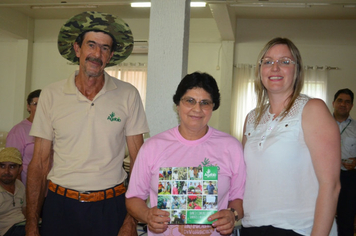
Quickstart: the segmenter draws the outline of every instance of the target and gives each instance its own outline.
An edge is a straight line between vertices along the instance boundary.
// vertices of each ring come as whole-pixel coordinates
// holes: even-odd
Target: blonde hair
[[[302,59],[299,51],[292,41],[286,38],[277,37],[269,41],[264,47],[261,51],[258,57],[257,62],[255,74],[255,88],[257,99],[256,114],[255,127],[258,125],[264,113],[268,106],[268,97],[267,90],[264,86],[262,82],[261,75],[261,61],[269,49],[276,45],[286,45],[289,49],[291,53],[296,64],[295,63],[296,68],[294,76],[294,80],[293,93],[291,94],[291,98],[285,109],[283,116],[282,114],[282,119],[287,115],[294,103],[297,97],[299,96],[304,84],[304,77]]]

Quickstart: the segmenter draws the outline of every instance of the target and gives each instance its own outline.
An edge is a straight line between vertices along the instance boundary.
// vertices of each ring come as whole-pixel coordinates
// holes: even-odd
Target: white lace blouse
[[[258,126],[254,129],[254,123],[256,116],[254,109],[248,115],[245,134],[247,138],[244,150],[244,154],[247,174],[245,194],[243,203],[244,211],[244,216],[242,223],[244,227],[262,226],[271,225],[278,228],[288,229],[293,230],[302,235],[310,235],[313,224],[316,199],[318,192],[318,182],[314,171],[310,154],[305,142],[302,127],[302,112],[305,105],[310,98],[305,95],[300,95],[285,118],[277,117],[274,120],[274,115],[269,113],[269,109],[266,110]],[[329,235],[336,235],[336,228],[334,227],[335,234]]]

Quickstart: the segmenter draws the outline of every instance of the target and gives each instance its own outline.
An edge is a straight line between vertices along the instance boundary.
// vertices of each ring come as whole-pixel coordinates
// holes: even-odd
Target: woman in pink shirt
[[[28,135],[31,129],[37,106],[38,101],[41,91],[42,90],[35,90],[28,95],[27,100],[27,110],[29,113],[29,117],[19,123],[12,128],[9,133],[7,137],[6,143],[6,147],[13,147],[17,148],[20,152],[22,156],[23,160],[23,170],[21,173],[21,180],[26,187],[27,169],[29,164],[32,158],[34,146],[34,137]]]
[[[172,194],[175,195],[179,194],[178,193],[178,189],[176,184],[173,189],[173,190]]]
[[[178,86],[176,93],[173,98],[180,121],[178,126],[156,135],[146,141],[140,150],[130,177],[130,183],[126,197],[127,211],[140,222],[148,223],[148,235],[184,235],[188,232],[199,235],[203,232],[207,236],[215,236],[223,234],[231,234],[233,230],[235,221],[243,217],[242,202],[244,192],[245,174],[242,146],[238,140],[227,134],[208,126],[213,111],[219,108],[220,102],[220,93],[215,79],[208,74],[195,72],[184,77]],[[194,225],[194,229],[189,225],[176,225],[170,224],[170,210],[157,209],[159,169],[163,167],[200,167],[211,166],[217,166],[218,172],[218,212],[209,216],[208,221],[217,220],[210,225]],[[179,186],[183,188],[190,177],[187,171],[186,181],[181,181]],[[147,207],[145,200],[150,197],[151,208]]]

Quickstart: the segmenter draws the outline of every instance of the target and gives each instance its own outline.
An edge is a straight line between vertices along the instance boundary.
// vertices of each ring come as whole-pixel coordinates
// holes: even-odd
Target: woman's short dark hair
[[[214,104],[213,111],[217,110],[219,108],[220,104],[220,95],[218,86],[215,79],[210,75],[206,73],[194,72],[194,73],[186,75],[181,81],[177,88],[176,92],[173,98],[174,103],[178,106],[182,97],[187,91],[187,90],[195,88],[202,88],[208,93],[209,93]]]
[[[37,89],[39,90],[35,90],[30,93],[27,98],[27,104],[30,105],[31,101],[32,103],[33,98],[39,97],[41,92],[41,89]]]

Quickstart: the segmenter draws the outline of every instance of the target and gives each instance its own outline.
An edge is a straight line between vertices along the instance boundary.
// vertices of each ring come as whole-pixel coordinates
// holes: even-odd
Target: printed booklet
[[[218,171],[216,166],[211,166],[207,167],[168,167],[160,168],[159,172],[158,191],[158,197],[157,208],[170,212],[171,224],[211,224],[215,221],[208,221],[208,217],[218,211]]]

